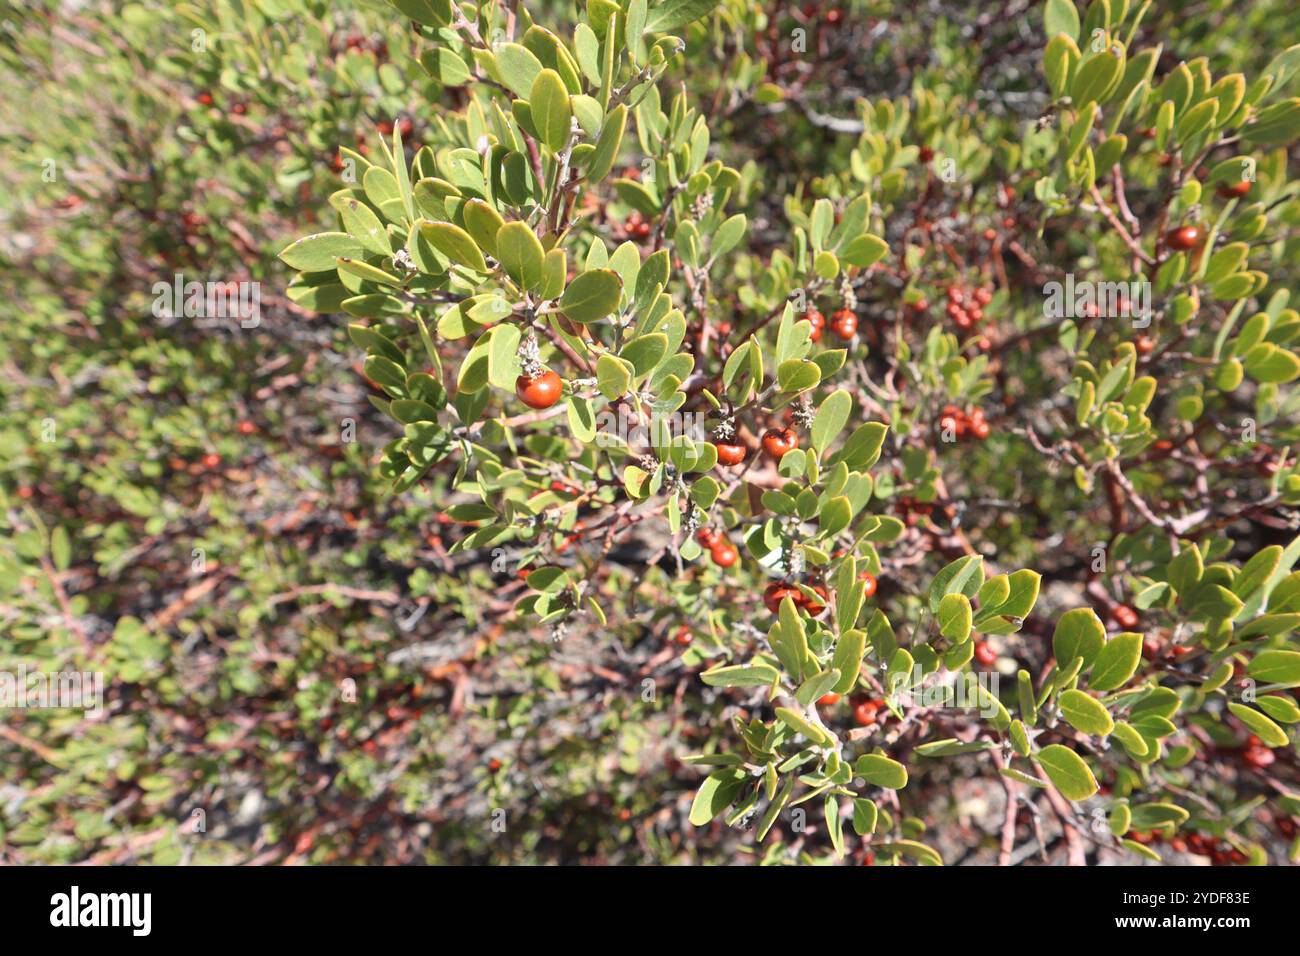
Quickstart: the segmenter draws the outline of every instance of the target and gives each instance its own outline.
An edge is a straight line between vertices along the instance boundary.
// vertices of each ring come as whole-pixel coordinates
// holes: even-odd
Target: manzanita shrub
[[[312,40],[212,44],[221,65],[191,51],[179,73],[276,103],[268,89],[313,84],[276,159],[263,246],[286,267],[282,324],[339,319],[332,343],[274,342],[276,352],[319,348],[333,388],[368,387],[360,445],[328,478],[386,485],[365,503],[371,543],[324,571],[307,551],[272,585],[232,521],[227,542],[244,604],[190,632],[218,645],[227,629],[278,672],[223,658],[226,673],[196,675],[161,642],[208,592],[143,623],[110,600],[114,688],[144,687],[167,703],[216,679],[227,720],[198,749],[241,747],[240,700],[261,690],[312,735],[311,771],[360,810],[317,803],[324,788],[279,767],[279,799],[311,806],[320,819],[284,814],[265,836],[315,860],[387,858],[376,833],[401,831],[401,858],[936,863],[1283,863],[1299,856],[1300,590],[1300,316],[1289,300],[1300,251],[1296,142],[1300,142],[1300,47],[1259,51],[1287,3],[938,4],[936,13],[875,2],[771,6],[746,0],[593,0],[576,4],[393,0],[381,15],[384,68],[317,75]],[[41,614],[76,622],[61,581],[74,562],[66,528],[12,510],[5,578],[47,594]],[[373,638],[354,614],[324,625],[303,610],[309,639],[260,642],[307,593],[358,603],[413,600],[419,613]],[[188,775],[178,756],[140,782],[153,813],[174,818],[249,769],[222,757]],[[264,2],[260,38],[302,26],[321,4]],[[179,20],[237,36],[239,12],[219,4],[223,17],[186,7]],[[182,516],[147,498],[132,510],[160,536]],[[249,163],[214,130],[191,142],[232,164]],[[134,525],[99,521],[78,539],[125,538]],[[90,840],[112,829],[82,817]],[[417,552],[432,520],[435,552]]]

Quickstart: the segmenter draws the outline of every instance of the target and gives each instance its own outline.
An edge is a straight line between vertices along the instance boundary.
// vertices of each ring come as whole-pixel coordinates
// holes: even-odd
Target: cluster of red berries
[[[960,284],[947,287],[946,294],[947,299],[946,314],[960,329],[969,329],[984,320],[982,308],[992,300],[992,290],[988,287],[979,287],[972,290]]]
[[[851,698],[850,702],[853,720],[859,726],[864,727],[874,725],[884,702],[859,695]],[[816,703],[818,707],[828,707],[833,706],[841,701],[841,694],[830,692],[819,698]]]
[[[783,582],[772,582],[764,591],[763,600],[765,607],[773,614],[777,614],[784,598],[789,597],[795,606],[804,610],[811,616],[816,617],[825,610],[825,605],[807,597],[796,586]],[[821,584],[813,584],[809,586],[825,601],[827,597],[826,589]]]
[[[894,505],[895,512],[903,516],[908,527],[915,526],[920,517],[928,517],[932,515],[934,507],[933,503],[923,502],[913,497],[903,496],[898,498]]]
[[[651,223],[643,217],[640,212],[633,211],[629,216],[624,225],[624,231],[629,238],[644,239],[650,236],[652,229]]]
[[[959,441],[969,436],[981,441],[988,437],[990,429],[982,409],[977,407],[968,413],[956,406],[951,404],[944,406],[937,424],[944,435],[951,434]]]
[[[842,308],[832,313],[829,325],[831,332],[842,341],[848,342],[852,340],[857,333],[858,317],[852,309]],[[811,341],[817,342],[821,340],[823,331],[827,326],[826,320],[820,311],[813,309],[807,313],[806,318],[812,326]]]
[[[723,569],[732,567],[739,558],[739,553],[735,546],[723,535],[715,529],[703,528],[697,534],[697,540],[705,547],[709,549],[714,563]]]
[[[516,384],[516,394],[528,407],[541,410],[553,406],[559,399],[562,393],[562,381],[555,371],[548,369],[531,376],[525,374],[517,377]]]

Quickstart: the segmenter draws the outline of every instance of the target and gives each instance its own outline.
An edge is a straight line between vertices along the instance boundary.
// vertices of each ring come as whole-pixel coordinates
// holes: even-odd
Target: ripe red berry
[[[1135,349],[1139,355],[1148,355],[1155,349],[1155,343],[1149,336],[1141,335],[1134,340]]]
[[[721,535],[717,530],[709,528],[701,528],[696,535],[697,539],[705,548],[712,549],[721,539]]]
[[[197,101],[204,106],[210,106],[214,103],[214,99],[211,93],[205,91],[197,94]]]
[[[860,578],[864,583],[864,588],[863,592],[865,597],[869,598],[875,595],[878,585],[877,578],[868,572],[861,572]]]
[[[877,702],[867,700],[854,705],[853,714],[854,721],[860,726],[868,726],[873,725],[876,721],[876,716],[880,706]]]
[[[1259,769],[1263,769],[1273,764],[1276,758],[1271,749],[1256,744],[1247,747],[1243,753],[1243,757],[1246,762]]]
[[[711,548],[711,555],[715,564],[723,568],[729,568],[735,564],[739,556],[737,549],[729,541],[722,539]]]
[[[256,431],[256,426],[250,421],[244,420],[237,423],[237,431],[242,435],[250,435]]]
[[[992,666],[997,661],[997,653],[986,641],[978,641],[975,646],[974,653],[975,660],[980,664],[987,667]]]
[[[975,438],[981,441],[986,440],[990,433],[990,427],[986,421],[981,419],[973,422],[970,427],[971,431]]]
[[[779,461],[784,455],[798,447],[798,439],[796,433],[791,428],[773,428],[766,431],[762,439],[762,445],[765,452],[774,459]]]
[[[535,409],[544,409],[553,406],[560,398],[562,391],[562,381],[557,373],[548,369],[535,376],[520,375],[516,381],[516,394],[528,406]]]
[[[764,592],[763,599],[764,604],[770,613],[778,614],[781,603],[785,597],[789,597],[797,605],[802,601],[802,596],[798,589],[782,582],[775,582],[768,585]]]
[[[1240,181],[1229,183],[1221,183],[1217,188],[1217,192],[1220,197],[1225,199],[1240,198],[1245,196],[1249,193],[1252,186],[1252,182],[1248,180],[1240,180]]]
[[[1194,249],[1200,242],[1203,236],[1203,231],[1200,227],[1192,225],[1184,225],[1166,232],[1165,241],[1170,248],[1179,251],[1188,251]]]
[[[1117,605],[1111,612],[1112,617],[1118,625],[1126,629],[1130,629],[1137,626],[1139,620],[1137,612],[1132,608],[1126,605]]]
[[[726,443],[716,443],[718,465],[733,466],[743,463],[746,457],[747,451],[745,446],[740,444]]]
[[[833,314],[830,325],[831,331],[839,338],[844,341],[849,341],[856,335],[858,319],[853,311],[846,309],[841,309]]]
[[[992,294],[989,289],[982,287],[975,290],[973,294],[975,301],[980,305],[986,305],[990,303],[992,299]]]
[[[688,626],[682,625],[675,634],[673,639],[676,644],[683,647],[691,644],[693,640],[693,636]]]
[[[838,703],[841,697],[838,693],[828,692],[820,697],[817,701],[818,707],[828,707]]]
[[[209,453],[204,455],[201,460],[204,467],[210,469],[215,469],[220,465],[221,461],[220,455],[213,453]]]

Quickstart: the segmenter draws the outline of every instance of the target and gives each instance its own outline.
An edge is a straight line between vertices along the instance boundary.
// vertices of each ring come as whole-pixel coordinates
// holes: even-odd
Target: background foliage
[[[1289,2],[1066,3],[762,5],[743,0],[650,6],[652,36],[672,34],[662,63],[619,42],[614,77],[577,77],[599,110],[580,140],[597,143],[613,90],[641,101],[607,170],[575,191],[568,269],[600,266],[588,249],[672,250],[669,294],[692,365],[658,389],[719,420],[703,389],[736,405],[748,466],[717,471],[718,496],[692,477],[690,493],[740,556],[721,568],[692,541],[693,509],[673,517],[663,462],[593,450],[566,416],[530,419],[512,392],[514,349],[499,345],[487,381],[457,397],[460,427],[478,421],[473,462],[390,400],[423,396],[405,374],[428,370],[455,393],[472,339],[451,334],[447,310],[410,301],[482,292],[434,251],[399,294],[364,272],[345,296],[331,264],[300,279],[278,254],[305,235],[357,228],[340,207],[352,199],[399,222],[343,174],[397,152],[408,172],[443,173],[448,149],[477,149],[542,96],[441,23],[439,2],[375,3],[207,0],[199,3],[21,3],[0,17],[0,147],[11,176],[0,206],[4,336],[0,349],[0,670],[102,670],[108,682],[105,713],[6,709],[0,729],[0,847],[7,862],[1035,862],[1049,860],[1283,863],[1293,854],[1300,776],[1295,748],[1297,435],[1296,256],[1296,51],[1260,50],[1296,18]],[[961,712],[854,719],[892,671],[948,668],[1000,673],[1002,711],[988,722]],[[1141,332],[1127,319],[1045,320],[1043,284],[1064,277],[1153,280],[1156,320]],[[757,440],[805,395],[815,411],[836,393],[852,401],[819,466],[763,460]],[[153,284],[187,279],[261,283],[261,323],[155,314]],[[599,314],[588,334],[554,321],[542,356],[597,408],[625,392],[570,360],[585,347],[616,354],[629,343]],[[574,28],[604,24],[618,4],[529,3],[532,19],[578,51]],[[825,315],[851,307],[857,336],[791,344],[811,329],[785,299],[800,288]],[[820,709],[821,682],[851,632],[864,634],[862,681]],[[830,590],[831,613],[815,623],[798,589],[773,621],[763,589],[783,577]],[[463,183],[421,194],[420,218],[464,222]],[[1097,655],[1139,634],[1144,662],[1109,683]],[[1173,254],[1164,232],[1196,217],[1216,252]],[[981,318],[964,327],[945,309],[947,289],[988,290]],[[1243,702],[1240,678],[1281,685],[1268,704]],[[1225,198],[1217,187],[1239,180],[1243,155],[1257,173],[1248,196]],[[545,173],[569,145],[533,128]],[[859,491],[821,495],[842,462]],[[488,4],[477,30],[507,29],[506,8]],[[373,360],[393,349],[401,375],[386,383]],[[808,827],[792,826],[784,800],[807,799]],[[564,566],[564,579],[517,572]],[[428,353],[414,316],[438,336]]]

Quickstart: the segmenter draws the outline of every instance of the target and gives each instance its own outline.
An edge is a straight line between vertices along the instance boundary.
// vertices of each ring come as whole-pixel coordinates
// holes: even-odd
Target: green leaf
[[[611,401],[618,398],[626,393],[632,381],[632,370],[630,365],[617,357],[609,354],[603,354],[598,358],[596,367],[597,379],[597,387],[602,394]]]
[[[580,274],[568,285],[559,301],[559,308],[570,320],[585,324],[595,322],[610,314],[618,307],[622,291],[622,281],[616,272],[609,269],[594,269]]]
[[[1114,728],[1114,723],[1107,709],[1098,701],[1082,691],[1070,689],[1061,692],[1058,701],[1062,715],[1067,722],[1076,729],[1085,734],[1104,737],[1110,734]]]
[[[426,220],[420,223],[420,234],[439,251],[453,261],[477,272],[486,274],[490,271],[481,251],[470,235],[463,229],[450,222],[435,222]]]
[[[1300,685],[1300,652],[1270,649],[1261,651],[1255,655],[1248,665],[1247,672],[1250,677],[1267,684]]]
[[[572,107],[568,91],[558,73],[550,69],[542,69],[532,83],[528,98],[533,124],[544,144],[556,152],[561,151],[569,142],[572,118]]]
[[[719,4],[720,0],[665,0],[648,12],[645,24],[646,31],[653,33],[664,33],[673,31],[707,15]]]
[[[501,226],[496,237],[497,257],[508,274],[525,289],[532,290],[540,286],[543,273],[544,253],[543,246],[531,227],[524,222],[516,221]]]
[[[908,772],[904,765],[890,758],[875,754],[867,754],[859,757],[855,765],[855,774],[865,780],[868,784],[892,790],[902,790],[908,783]]]
[[[847,496],[837,496],[830,499],[822,508],[819,514],[818,520],[821,537],[831,538],[847,527],[852,518],[852,506]]]
[[[294,242],[279,253],[278,257],[293,269],[304,272],[321,272],[334,270],[340,257],[356,258],[363,255],[363,248],[352,236],[341,232],[326,232],[308,236]]]
[[[849,693],[856,686],[866,645],[866,635],[864,631],[853,629],[843,632],[836,646],[830,666],[840,673],[839,679],[832,689],[836,693],[842,694]]]
[[[972,611],[969,597],[960,593],[949,593],[940,600],[937,616],[941,634],[955,643],[963,643],[970,637],[972,622]]]
[[[1264,744],[1269,747],[1284,747],[1288,745],[1289,741],[1285,731],[1271,719],[1258,711],[1237,703],[1228,703],[1228,710],[1235,716]]]
[[[1041,750],[1037,756],[1037,760],[1055,787],[1066,799],[1074,801],[1083,800],[1097,792],[1098,786],[1094,776],[1085,762],[1072,750],[1060,744],[1051,744]]]
[[[522,99],[528,99],[531,93],[534,81],[543,68],[541,63],[535,55],[524,46],[514,43],[503,43],[495,49],[495,63],[501,81],[509,90]]]
[[[388,234],[384,225],[369,207],[354,199],[350,199],[342,203],[339,211],[347,232],[367,250],[386,257],[391,255],[393,250]]]
[[[490,255],[497,256],[497,235],[505,223],[504,219],[494,207],[479,199],[471,199],[462,208],[462,214],[465,226],[471,237],[479,248]]]
[[[1188,820],[1190,816],[1188,811],[1176,805],[1168,803],[1147,803],[1138,805],[1132,808],[1129,826],[1132,829],[1143,830],[1152,829],[1170,824],[1180,825]]]
[[[753,687],[774,685],[781,673],[771,665],[759,662],[747,664],[715,667],[700,674],[700,678],[706,685],[724,687]]]
[[[810,722],[797,712],[789,708],[777,707],[775,711],[777,717],[792,730],[808,739],[812,743],[817,746],[828,746],[832,741],[830,735]]]
[[[1048,0],[1044,12],[1044,22],[1045,34],[1049,39],[1060,33],[1064,34],[1072,40],[1078,41],[1080,31],[1080,18],[1074,3],[1069,0]]]
[[[1097,691],[1107,691],[1116,689],[1124,685],[1135,673],[1141,658],[1142,636],[1136,633],[1126,632],[1117,635],[1105,644],[1096,656],[1088,682],[1090,688]]]
[[[1064,667],[1076,656],[1083,659],[1085,667],[1091,664],[1105,643],[1105,628],[1103,623],[1091,608],[1077,608],[1066,612],[1059,618],[1052,638],[1053,652],[1058,664]]]
[[[852,410],[853,404],[852,398],[846,390],[838,389],[826,398],[821,404],[814,419],[811,431],[812,445],[819,453],[823,452],[841,431]]]
[[[667,353],[669,345],[668,337],[663,333],[656,332],[640,336],[627,343],[620,353],[620,357],[631,363],[638,377],[645,375],[655,368]]]
[[[1139,731],[1131,725],[1122,721],[1115,723],[1112,733],[1115,739],[1119,740],[1130,755],[1136,759],[1146,757],[1150,750],[1148,743]]]
[[[983,558],[979,555],[967,555],[950,563],[937,573],[930,586],[928,597],[930,612],[937,614],[942,596],[951,593],[964,593],[968,598],[976,595],[984,579]]]
[[[619,104],[606,117],[593,151],[587,164],[586,173],[587,179],[592,182],[599,182],[608,174],[616,159],[620,148],[626,125],[627,109],[623,104]]]
[[[707,777],[694,798],[689,817],[690,822],[696,826],[702,826],[708,823],[730,805],[747,778],[745,771],[734,768],[715,771]]]

